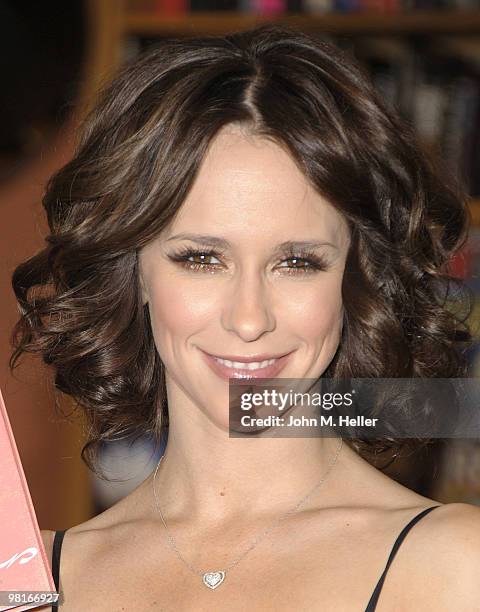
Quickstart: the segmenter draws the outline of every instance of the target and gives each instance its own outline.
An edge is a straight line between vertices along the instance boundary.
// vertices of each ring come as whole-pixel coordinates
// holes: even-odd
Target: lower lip
[[[265,367],[253,370],[233,368],[230,368],[216,360],[213,356],[203,351],[201,351],[207,364],[215,373],[223,379],[227,380],[230,378],[250,379],[263,378],[272,378],[278,375],[280,371],[284,368],[290,357],[292,352],[279,358],[272,364]]]

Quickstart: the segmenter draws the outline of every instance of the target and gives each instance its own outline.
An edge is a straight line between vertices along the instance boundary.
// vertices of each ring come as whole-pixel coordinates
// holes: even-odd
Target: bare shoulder
[[[412,590],[412,598],[418,603],[422,601],[438,611],[459,609],[459,604],[466,610],[480,610],[480,583],[477,578],[480,565],[480,508],[466,503],[449,503],[438,506],[415,526],[415,537],[408,536],[406,542],[410,552],[403,558],[410,561],[406,567],[410,584],[416,585]],[[412,572],[412,561],[416,571]]]
[[[111,540],[111,532],[115,532],[116,522],[113,516],[113,509],[111,508],[106,511],[91,518],[79,524],[66,529],[62,547],[62,574],[67,569],[70,561],[74,561],[85,556],[90,553],[95,554],[101,546],[105,544],[105,541]],[[56,532],[53,530],[41,530],[40,532],[47,557],[51,565],[52,563],[54,541]]]
[[[117,543],[128,541],[131,537],[133,528],[142,522],[143,517],[142,513],[147,505],[136,495],[134,491],[107,509],[83,522],[68,528],[65,532],[62,547],[62,571],[63,575],[68,572],[70,567],[77,567],[78,563],[94,559],[99,555],[106,554],[115,547]],[[50,533],[52,547],[55,532],[45,532],[44,541],[49,539]]]
[[[41,530],[41,535],[48,560],[51,561],[52,558],[53,544],[55,533],[55,531],[49,530]]]
[[[480,506],[466,503],[449,503],[445,504],[441,504],[432,516],[436,522],[447,524],[459,529],[472,527],[476,524],[478,526],[480,519]]]
[[[469,561],[475,563],[477,576],[480,565],[480,507],[465,503],[449,503],[441,506],[431,513],[431,520],[427,527],[430,532],[432,544],[439,554],[448,549],[449,553],[462,559],[463,570],[468,571]],[[440,557],[438,563],[443,562]]]
[[[429,521],[425,523],[425,530],[428,531],[431,538],[432,545],[438,548],[437,552],[442,552],[444,546],[448,542],[451,554],[459,554],[467,561],[466,555],[472,555],[472,560],[476,559],[478,564],[480,552],[480,507],[465,503],[450,503],[441,505],[432,512]]]

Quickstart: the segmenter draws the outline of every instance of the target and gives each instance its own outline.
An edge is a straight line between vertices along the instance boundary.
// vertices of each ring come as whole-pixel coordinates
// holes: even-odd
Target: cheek
[[[321,283],[291,293],[285,300],[288,310],[290,321],[295,322],[296,330],[310,338],[330,336],[338,337],[341,330],[343,319],[343,305],[341,285],[342,278],[331,277],[323,279]]]
[[[192,287],[192,283],[183,283],[177,279],[170,282],[166,280],[151,283],[149,305],[152,327],[157,346],[167,336],[173,336],[179,339],[185,338],[197,330],[200,325],[211,317],[214,301],[212,293],[206,293],[204,284],[200,283]]]

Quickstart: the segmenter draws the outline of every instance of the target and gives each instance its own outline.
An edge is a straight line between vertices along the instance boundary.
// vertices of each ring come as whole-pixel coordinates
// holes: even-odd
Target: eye
[[[210,258],[214,258],[218,260],[218,254],[213,250],[208,250],[204,251],[200,250],[195,250],[190,248],[186,248],[169,256],[171,260],[178,263],[186,269],[197,270],[211,271],[219,266],[217,264],[213,264],[208,261]]]
[[[171,260],[179,264],[186,269],[195,271],[197,270],[201,271],[212,272],[220,267],[222,263],[211,263],[212,258],[218,261],[222,254],[212,249],[202,250],[196,250],[188,247],[168,256]],[[323,258],[313,253],[309,253],[300,255],[289,253],[287,258],[280,263],[285,263],[292,262],[294,265],[279,265],[278,268],[282,270],[286,270],[287,274],[299,276],[327,270],[329,266],[328,262]]]
[[[313,254],[308,255],[310,256],[303,256],[291,255],[282,263],[291,262],[294,264],[284,268],[288,270],[287,274],[308,274],[328,269],[328,264],[324,259]]]

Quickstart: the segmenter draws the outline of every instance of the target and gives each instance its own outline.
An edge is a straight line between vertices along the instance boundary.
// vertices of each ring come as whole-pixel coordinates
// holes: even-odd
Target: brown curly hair
[[[169,223],[188,194],[210,142],[224,125],[236,122],[248,126],[251,132],[285,146],[315,190],[341,211],[349,225],[352,239],[343,282],[345,316],[341,344],[324,377],[458,377],[467,372],[463,348],[472,339],[466,322],[473,305],[466,287],[449,273],[449,261],[466,239],[469,219],[465,196],[441,166],[421,149],[410,126],[382,101],[361,66],[336,46],[290,28],[269,24],[224,36],[166,40],[121,69],[84,122],[74,158],[50,178],[43,200],[50,230],[43,250],[16,268],[11,282],[22,313],[12,335],[11,370],[23,352],[37,353],[54,368],[56,388],[73,397],[87,414],[88,436],[81,458],[98,474],[97,457],[100,443],[149,432],[158,440],[169,424],[163,364],[154,345],[147,305],[143,306],[139,281],[137,253]],[[376,449],[399,448],[406,440],[356,441],[355,448],[360,451],[363,444]]]

